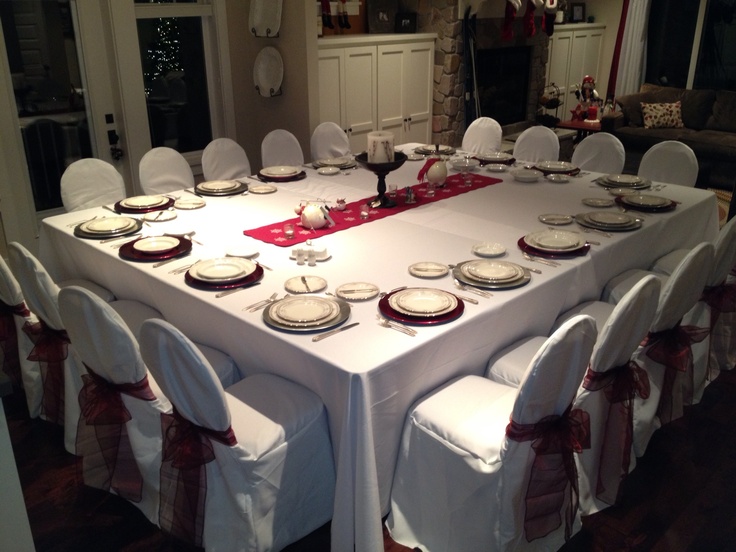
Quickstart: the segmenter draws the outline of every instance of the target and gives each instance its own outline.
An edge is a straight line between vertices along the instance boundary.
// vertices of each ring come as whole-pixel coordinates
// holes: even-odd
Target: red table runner
[[[423,205],[442,200],[499,183],[501,179],[474,174],[472,184],[464,187],[462,177],[459,173],[447,178],[445,187],[437,189],[434,197],[426,197],[427,186],[426,182],[410,186],[417,202],[409,204],[405,203],[406,193],[405,188],[398,191],[395,199],[397,206],[392,208],[372,208],[367,219],[360,219],[360,206],[369,203],[374,199],[376,195],[346,204],[345,210],[340,211],[333,209],[329,212],[335,223],[335,226],[312,230],[301,226],[300,218],[296,217],[249,230],[244,230],[244,234],[270,244],[287,247],[317,238],[381,219]],[[284,235],[283,228],[286,223],[293,223],[296,229],[295,238],[287,239]]]

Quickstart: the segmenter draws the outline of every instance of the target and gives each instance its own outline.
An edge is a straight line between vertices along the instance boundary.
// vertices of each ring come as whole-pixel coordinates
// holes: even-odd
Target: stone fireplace
[[[480,103],[489,102],[493,111],[486,114],[481,106],[481,114],[496,118],[504,127],[504,134],[518,132],[533,124],[539,108],[539,98],[545,87],[548,37],[541,29],[540,17],[536,18],[537,33],[532,37],[525,36],[522,25],[521,13],[517,15],[514,25],[514,38],[510,41],[501,41],[503,18],[475,18],[476,62]],[[464,59],[463,20],[458,18],[458,0],[403,0],[403,10],[417,12],[418,32],[435,32],[438,36],[435,52],[432,141],[455,146],[460,145],[466,124],[465,105],[466,90],[466,70]],[[509,104],[514,104],[514,120],[509,119],[506,109]]]

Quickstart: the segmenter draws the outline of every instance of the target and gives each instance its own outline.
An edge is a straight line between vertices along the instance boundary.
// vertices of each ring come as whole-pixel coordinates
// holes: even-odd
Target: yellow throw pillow
[[[644,128],[683,128],[681,102],[681,100],[673,103],[649,103],[641,102]]]

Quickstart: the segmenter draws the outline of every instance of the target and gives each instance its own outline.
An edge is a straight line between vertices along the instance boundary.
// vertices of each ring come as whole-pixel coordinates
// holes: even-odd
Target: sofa
[[[695,90],[644,84],[638,93],[616,97],[617,110],[602,117],[601,122],[602,130],[613,134],[620,139],[626,150],[626,172],[636,173],[642,154],[656,143],[666,140],[679,140],[694,149],[701,168],[697,186],[705,188],[718,188],[732,192],[736,175],[736,92],[720,90]]]

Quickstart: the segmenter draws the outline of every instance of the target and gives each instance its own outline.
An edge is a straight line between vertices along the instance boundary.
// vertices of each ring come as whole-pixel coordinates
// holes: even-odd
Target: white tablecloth
[[[243,312],[243,307],[277,292],[284,294],[284,282],[295,275],[312,274],[326,278],[331,292],[340,284],[357,281],[373,282],[385,291],[401,286],[428,286],[456,292],[450,277],[427,281],[410,276],[406,267],[421,260],[454,263],[474,258],[470,247],[480,241],[500,242],[509,250],[504,258],[528,266],[516,244],[520,236],[545,227],[537,218],[542,213],[575,213],[593,210],[580,202],[585,197],[611,198],[604,189],[592,183],[594,173],[562,183],[516,183],[507,173],[500,175],[504,182],[318,239],[314,245],[327,248],[332,257],[314,267],[298,266],[289,257],[290,250],[242,236],[242,230],[293,217],[295,206],[304,199],[345,197],[349,202],[375,194],[376,176],[361,168],[331,178],[307,168],[308,179],[280,185],[274,194],[207,198],[206,208],[179,212],[176,220],[142,228],[145,234],[156,235],[171,227],[190,227],[204,245],[195,245],[190,258],[204,259],[223,255],[229,245],[250,244],[260,251],[258,259],[270,268],[259,285],[223,298],[187,286],[182,275],[169,275],[169,269],[187,263],[184,259],[156,269],[151,264],[122,261],[112,246],[74,237],[69,224],[93,215],[110,215],[100,208],[44,219],[41,235],[41,259],[56,278],[86,277],[112,289],[119,298],[133,298],[149,303],[194,340],[222,349],[233,356],[245,375],[268,371],[299,382],[319,394],[327,408],[338,474],[332,534],[332,550],[383,550],[380,516],[387,514],[394,466],[406,412],[414,401],[442,383],[461,374],[482,374],[487,360],[495,351],[524,336],[546,334],[558,313],[586,299],[597,298],[607,279],[631,267],[647,267],[652,260],[674,249],[713,239],[718,231],[716,199],[712,192],[670,185],[657,193],[682,203],[672,212],[643,215],[644,223],[638,231],[586,236],[599,242],[586,256],[562,261],[559,269],[533,264],[544,273],[533,275],[529,286],[497,293],[476,305],[466,304],[463,316],[450,324],[420,328],[415,338],[377,325],[377,299],[353,304],[350,320],[360,322],[358,327],[315,344],[309,336],[276,331],[263,324],[262,313]],[[409,161],[386,179],[400,187],[415,183],[421,163]]]

